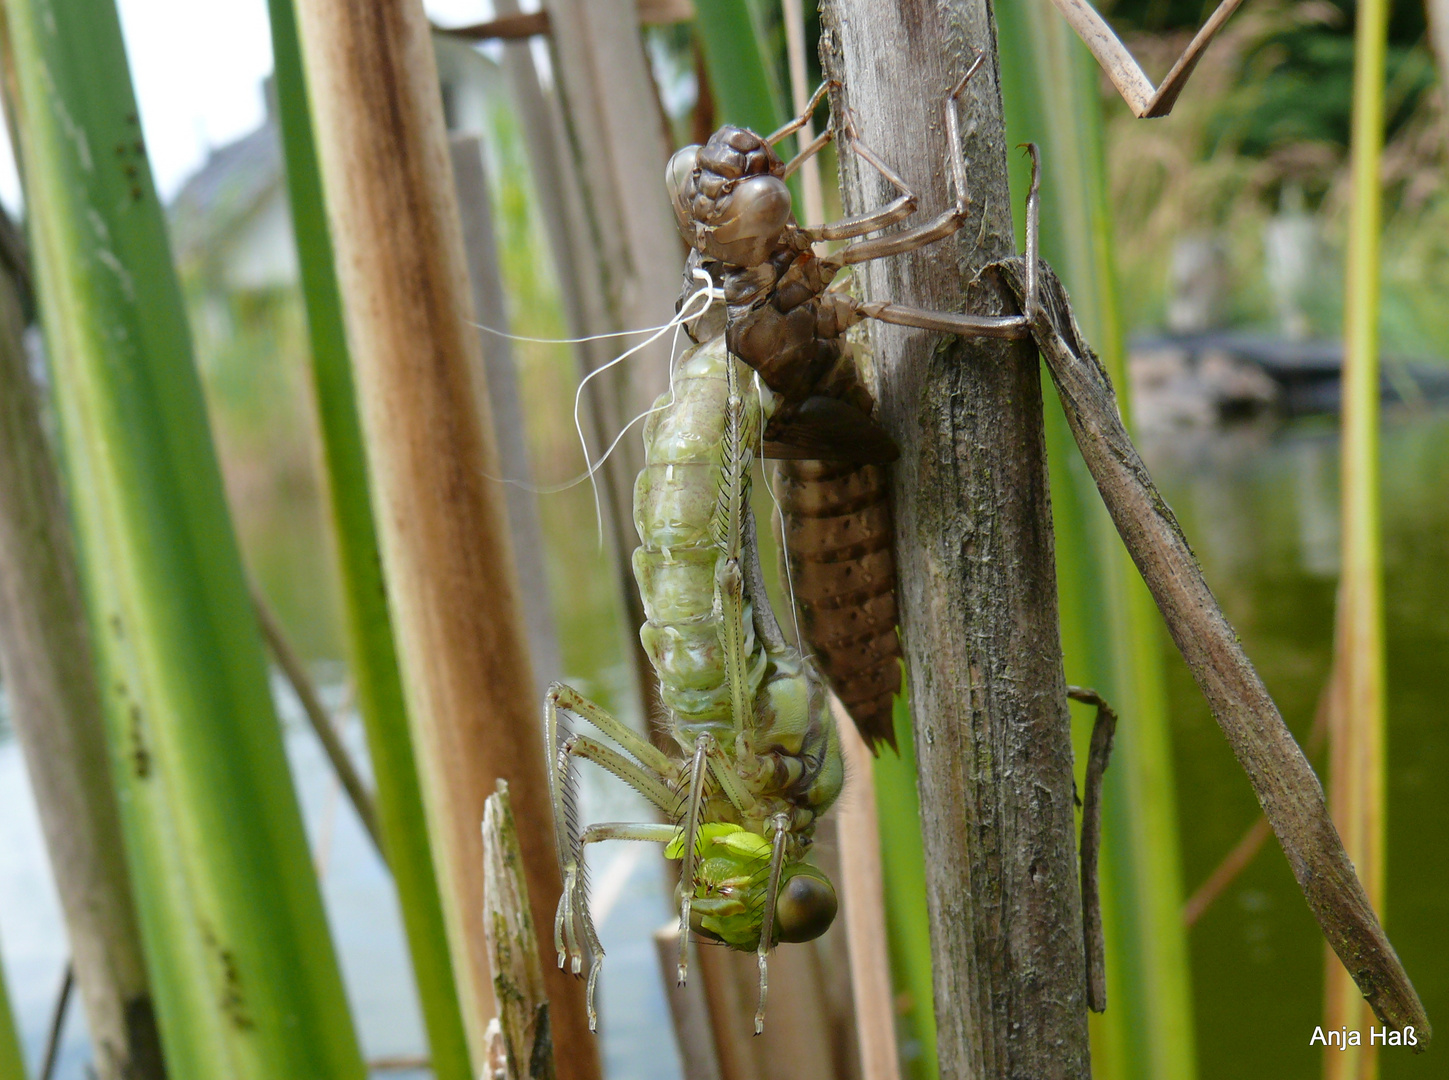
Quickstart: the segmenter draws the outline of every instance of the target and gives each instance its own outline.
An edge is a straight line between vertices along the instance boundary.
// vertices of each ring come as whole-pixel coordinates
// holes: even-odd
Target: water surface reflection
[[[1208,580],[1300,742],[1306,738],[1329,666],[1338,564],[1338,438],[1334,424],[1315,420],[1278,428],[1246,428],[1161,439],[1144,446],[1144,455],[1200,558]],[[1449,953],[1444,948],[1449,917],[1449,782],[1449,743],[1442,720],[1449,684],[1449,415],[1386,414],[1383,436],[1383,529],[1389,685],[1388,930],[1432,1018],[1449,1024]],[[1308,1078],[1321,1075],[1321,1053],[1307,1044],[1320,1015],[1325,947],[1279,849],[1271,843],[1190,932],[1201,1077]],[[1195,889],[1254,820],[1258,810],[1248,785],[1186,669],[1164,635],[1174,733],[1185,884]],[[1444,1075],[1440,1049],[1419,1057],[1393,1048],[1379,1055],[1384,1080]]]

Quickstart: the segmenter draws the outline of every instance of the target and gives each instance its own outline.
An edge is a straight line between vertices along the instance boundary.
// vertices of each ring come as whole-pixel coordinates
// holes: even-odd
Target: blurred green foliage
[[[1125,321],[1129,331],[1163,326],[1171,291],[1173,251],[1182,240],[1208,239],[1221,251],[1227,294],[1221,317],[1224,325],[1278,332],[1274,295],[1268,279],[1268,231],[1284,214],[1307,214],[1312,229],[1311,272],[1302,299],[1310,336],[1329,339],[1340,333],[1342,302],[1342,241],[1348,194],[1347,143],[1352,90],[1351,5],[1265,0],[1241,8],[1206,53],[1172,116],[1145,124],[1131,117],[1103,77],[1099,83],[1108,117],[1107,152]],[[1442,178],[1449,123],[1424,36],[1423,5],[1395,2],[1388,58],[1383,246],[1384,296],[1380,326],[1385,352],[1431,357],[1449,356],[1449,306],[1441,301],[1449,284],[1449,196]],[[1113,7],[1110,16],[1150,75],[1165,73],[1206,11],[1197,4],[1133,2]]]

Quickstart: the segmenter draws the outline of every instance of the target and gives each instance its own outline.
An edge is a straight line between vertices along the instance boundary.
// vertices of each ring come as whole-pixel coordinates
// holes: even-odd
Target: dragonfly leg
[[[584,735],[571,735],[561,746],[562,755],[582,758],[593,762],[631,786],[667,815],[677,807],[677,797],[664,779],[652,771],[642,767],[601,742]]]
[[[648,768],[663,776],[672,776],[677,766],[671,758],[625,724],[566,684],[554,683],[547,694],[551,706],[580,716]]]
[[[754,1022],[756,1035],[762,1034],[768,987],[767,957],[771,944],[775,911],[786,848],[789,824],[789,817],[784,814],[774,814],[770,820],[774,831],[767,891],[765,896],[761,934],[757,949],[757,962],[759,974],[759,996]]]
[[[582,971],[585,945],[591,930],[587,920],[587,889],[582,860],[583,835],[578,820],[575,781],[571,760],[576,757],[592,760],[638,790],[665,813],[672,812],[676,799],[667,781],[655,771],[632,760],[596,740],[571,734],[561,740],[560,709],[582,715],[604,731],[623,727],[599,707],[565,685],[554,684],[545,699],[545,732],[549,786],[563,889],[555,919],[554,938],[559,967],[570,961],[574,975]],[[585,926],[585,941],[581,943],[578,926]]]
[[[1032,159],[1032,178],[1027,200],[1027,250],[1026,255],[1027,287],[1023,314],[1012,316],[982,316],[951,312],[937,312],[889,302],[860,303],[840,293],[835,303],[854,312],[856,317],[870,317],[884,322],[967,336],[1015,339],[1029,336],[1029,325],[1039,306],[1038,273],[1040,225],[1040,154],[1036,144],[1026,144]],[[853,245],[830,257],[844,264],[914,250],[956,230],[944,228],[944,216],[922,227]]]
[[[918,199],[902,178],[864,143],[856,129],[853,117],[847,113],[841,140],[898,191],[897,197],[882,207],[830,223],[802,229],[803,234],[815,241],[853,239],[904,220],[916,211]],[[911,238],[915,246],[922,246],[954,233],[964,224],[969,203],[963,160],[964,156],[955,106],[966,85],[985,60],[981,53],[947,96],[945,110],[949,140],[949,162],[955,190],[955,206],[926,224],[899,234],[899,238]],[[892,253],[889,249],[875,254],[873,246],[898,239],[894,236],[853,244],[825,260],[837,267]]]
[[[607,840],[628,840],[667,843],[673,839],[676,831],[673,825],[657,823],[627,823],[616,822],[591,825],[579,837],[580,851],[589,844]],[[597,1030],[597,1013],[595,1005],[595,993],[605,954],[587,906],[583,905],[569,914],[577,916],[590,957],[586,995],[586,1005],[590,1031]],[[581,869],[574,874],[575,896]],[[571,917],[568,921],[571,931],[574,923]],[[565,900],[571,896],[566,888]]]
[[[839,81],[827,79],[813,93],[803,112],[769,135],[765,140],[767,145],[773,146],[786,137],[800,130],[808,124],[820,102],[827,92],[840,86]],[[810,146],[802,149],[786,166],[787,177],[810,154],[816,152],[828,142],[832,134],[832,129],[828,126],[825,133],[815,139]]]
[[[800,232],[813,242],[852,239],[902,221],[915,212],[919,200],[901,177],[861,141],[851,120],[847,118],[842,141],[853,149],[896,189],[897,196],[884,205],[867,212],[820,225],[800,228]]]
[[[680,948],[677,967],[677,981],[681,986],[686,982],[688,965],[687,948],[690,931],[690,911],[693,894],[701,809],[705,792],[705,783],[708,772],[707,757],[715,740],[707,732],[698,736],[689,765],[689,795],[685,810],[682,840],[683,844],[680,892]]]
[[[569,959],[574,975],[583,971],[584,950],[580,945],[578,927],[583,926],[584,942],[592,952],[598,946],[588,914],[587,889],[583,859],[583,845],[591,841],[590,830],[579,831],[573,796],[572,758],[577,757],[592,761],[620,778],[650,799],[662,812],[670,813],[676,801],[674,794],[661,778],[601,743],[585,736],[572,735],[559,746],[553,768],[559,778],[556,788],[565,791],[560,844],[563,891],[555,921],[555,943],[560,969]],[[625,839],[652,839],[656,837],[629,836]],[[660,826],[673,836],[673,826]]]

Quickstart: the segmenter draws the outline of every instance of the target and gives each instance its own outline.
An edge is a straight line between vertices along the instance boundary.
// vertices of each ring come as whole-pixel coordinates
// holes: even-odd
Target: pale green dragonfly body
[[[646,463],[635,486],[635,521],[641,541],[632,563],[648,619],[640,635],[660,681],[661,697],[679,756],[666,753],[569,687],[556,683],[548,693],[545,712],[551,786],[564,886],[554,927],[559,961],[579,973],[589,958],[589,1022],[596,1023],[593,997],[603,951],[588,911],[583,865],[583,846],[606,838],[664,842],[667,856],[682,860],[680,980],[686,975],[684,944],[690,932],[758,955],[761,991],[755,1029],[763,1028],[767,950],[778,941],[808,941],[828,929],[837,907],[833,886],[822,872],[805,861],[817,818],[835,801],[843,782],[843,766],[828,691],[812,664],[784,639],[762,590],[748,500],[753,447],[773,411],[774,397],[747,366],[729,356],[721,334],[687,350],[675,371],[670,392],[658,401],[645,429]],[[665,823],[601,823],[580,830],[573,811],[573,758],[590,759],[643,794],[667,819]],[[560,730],[564,713],[583,717],[614,744]]]

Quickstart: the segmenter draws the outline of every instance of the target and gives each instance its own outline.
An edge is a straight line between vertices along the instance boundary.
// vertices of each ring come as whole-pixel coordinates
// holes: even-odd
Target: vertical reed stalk
[[[484,165],[484,142],[478,135],[453,135],[451,140],[452,166],[458,197],[474,308],[481,325],[506,332],[509,320],[493,217],[490,187]],[[533,661],[536,695],[540,701],[552,681],[563,668],[546,571],[544,536],[539,514],[539,495],[522,484],[512,483],[505,487],[506,514],[512,540],[530,655]],[[516,359],[509,338],[487,333],[482,358],[487,367],[474,392],[486,393],[496,429],[501,475],[526,483],[533,479],[526,429],[526,417],[519,389]]]
[[[903,687],[902,697],[897,699],[893,717],[899,756],[884,753],[874,762],[873,777],[877,792],[878,819],[886,897],[887,926],[898,1001],[904,1000],[908,1006],[897,1014],[901,1040],[916,1049],[908,1070],[915,1080],[934,1080],[939,1075],[933,990],[933,959],[926,891],[926,878],[919,798],[916,786],[916,762],[907,688]]]
[[[118,21],[113,5],[93,0],[15,0],[5,5],[8,75],[25,168],[25,188],[54,388],[65,448],[93,635],[103,668],[112,761],[122,799],[127,848],[168,1064],[176,1076],[358,1078],[363,1068],[311,864],[211,438],[159,202],[149,173]]]
[[[748,3],[737,0],[696,0],[696,33],[704,55],[712,91],[719,119],[766,135],[781,123],[786,113],[785,97],[780,92],[774,72],[766,64]]]
[[[586,197],[585,171],[577,167],[568,136],[557,85],[544,86],[528,40],[505,44],[503,61],[519,126],[526,144],[535,198],[553,260],[553,268],[569,336],[577,339],[572,345],[580,379],[617,356],[619,338],[595,336],[622,329],[610,316],[605,278],[600,274],[602,238],[590,223],[595,210]],[[617,456],[604,467],[602,479],[607,496],[608,535],[613,550],[608,553],[616,582],[619,610],[629,617],[617,620],[621,652],[631,660],[634,714],[642,728],[658,680],[636,632],[643,611],[626,554],[632,547],[632,477]],[[594,395],[582,417],[587,444],[602,448],[610,441],[601,434],[612,429],[617,404]],[[500,16],[519,13],[518,0],[495,0],[495,10]],[[542,671],[550,679],[561,672],[554,669]]]
[[[575,264],[559,269],[559,280],[583,286],[576,294],[592,321],[588,333],[617,332],[664,324],[670,317],[681,285],[682,242],[661,188],[670,149],[643,42],[635,0],[546,0],[552,27],[554,85],[560,109],[550,117],[560,120],[567,152],[557,157],[573,175],[560,183],[574,237]],[[645,728],[658,681],[634,630],[645,621],[642,603],[631,574],[629,555],[638,541],[632,526],[632,487],[643,462],[641,439],[627,438],[616,449],[602,470],[609,499],[614,554]],[[606,442],[668,389],[668,340],[660,340],[595,382],[595,424]],[[595,369],[623,349],[613,340],[583,351]],[[562,258],[565,245],[554,239],[556,257]]]
[[[832,701],[846,767],[851,782],[843,792],[836,820],[840,851],[840,879],[851,968],[850,972],[862,1076],[867,1080],[900,1080],[900,1067],[894,1021],[894,999],[885,929],[884,891],[876,792],[872,773],[873,757],[838,699]]]
[[[945,1077],[1085,1076],[1089,1074],[1080,902],[1076,878],[1070,727],[1061,659],[1038,361],[1028,345],[978,339],[957,339],[879,325],[870,328],[880,386],[880,421],[901,448],[892,483],[902,632],[910,680],[921,797],[940,1069]],[[936,247],[861,267],[865,297],[933,309],[999,313],[1007,303],[989,287],[968,287],[973,271],[1013,251],[1005,140],[992,13],[988,0],[936,0],[901,8],[858,0],[832,0],[823,7],[822,61],[842,88],[835,105],[852,108],[862,140],[918,193],[925,215],[949,206],[943,114],[949,94],[983,47],[986,63],[952,106],[960,115],[971,208],[961,232]],[[855,154],[840,153],[844,210],[856,214],[882,202],[882,182]]]
[[[474,373],[482,372],[429,26],[417,0],[304,0],[296,7],[327,213],[337,257],[347,343],[354,362],[388,592],[448,931],[473,1061],[486,1061],[486,1019],[495,1012],[482,930],[482,822],[484,802],[500,776],[509,781],[521,823],[520,840],[536,928],[551,927],[560,890],[539,715],[517,602],[501,492],[486,478],[498,475],[489,411],[475,406]],[[540,944],[562,1077],[597,1077],[597,1050],[584,1016],[582,985],[555,967],[551,941]]]
[[[812,89],[807,83],[806,48],[802,0],[784,0],[784,22],[786,30],[792,111],[797,117],[805,112]],[[811,225],[823,222],[825,213],[819,154],[806,159],[800,169],[800,187],[802,194],[803,221]],[[812,124],[807,122],[796,135],[796,147],[805,147],[812,142],[815,134]]]
[[[41,396],[29,375],[18,286],[12,274],[0,270],[0,675],[8,692],[13,726],[26,762],[65,919],[100,1080],[157,1080],[166,1075],[126,862],[119,807],[111,775],[101,694],[80,589],[80,577],[58,470],[43,428]]]
[[[1195,1066],[1187,938],[1180,918],[1181,890],[1172,761],[1157,615],[1089,476],[1081,466],[1062,413],[1053,400],[1047,418],[1065,657],[1069,682],[1091,684],[1112,702],[1123,719],[1106,779],[1101,887],[1107,949],[1109,1009],[1093,1022],[1093,1070],[1099,1077],[1144,1080],[1191,1080]],[[1009,142],[1037,141],[1043,149],[1043,253],[1070,290],[1076,311],[1115,383],[1122,412],[1130,423],[1130,407],[1102,142],[1103,132],[1097,66],[1050,0],[1026,0],[998,7]],[[1089,724],[1077,724],[1076,761],[1084,763]],[[1018,191],[1024,197],[1028,177],[1025,159],[1018,159]]]
[[[1369,899],[1382,920],[1384,900],[1385,766],[1386,747],[1385,676],[1379,488],[1380,375],[1378,329],[1380,302],[1381,163],[1384,134],[1384,93],[1388,19],[1388,0],[1361,0],[1356,9],[1355,61],[1351,145],[1351,184],[1346,275],[1341,464],[1341,573],[1335,631],[1336,702],[1330,713],[1330,810]],[[1326,957],[1325,1026],[1367,1032],[1374,1018],[1337,957],[1330,951]],[[1324,1053],[1324,1074],[1327,1080],[1372,1080],[1377,1074],[1376,1053],[1371,1045]]]
[[[397,892],[427,1034],[432,1068],[439,1080],[460,1080],[473,1074],[445,925],[386,594],[368,483],[367,451],[358,414],[331,240],[328,230],[292,0],[269,0],[279,110],[286,162],[289,200],[307,313],[313,382],[342,591],[352,685],[367,735],[382,842]]]

